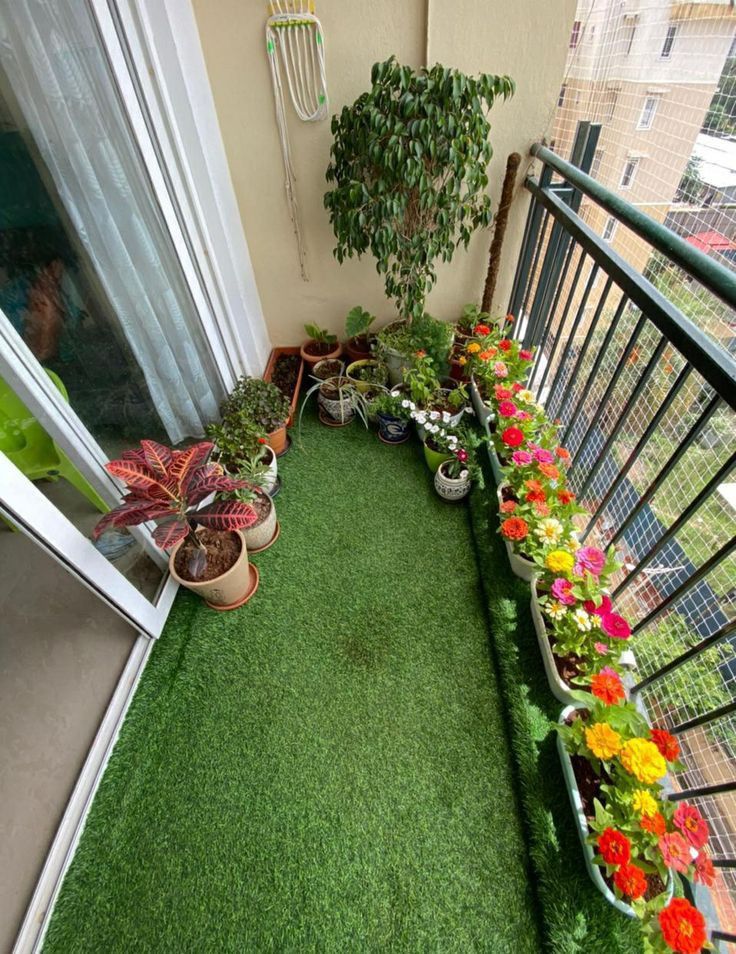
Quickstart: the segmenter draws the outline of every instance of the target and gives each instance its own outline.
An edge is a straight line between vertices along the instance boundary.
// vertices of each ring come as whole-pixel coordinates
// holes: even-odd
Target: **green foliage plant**
[[[346,316],[345,328],[345,332],[348,339],[366,335],[371,325],[376,317],[360,306],[354,306]]]
[[[331,333],[326,329],[322,329],[318,326],[311,323],[304,324],[305,331],[309,338],[319,344],[334,344],[337,340],[337,336]]]
[[[467,246],[474,230],[489,226],[491,215],[487,170],[492,155],[487,114],[497,98],[512,96],[515,86],[511,77],[486,74],[473,77],[441,65],[415,71],[391,58],[372,67],[371,88],[333,118],[331,157],[326,176],[334,187],[323,197],[337,241],[334,253],[338,261],[370,251],[376,260],[377,271],[385,276],[385,293],[396,302],[400,317],[408,321],[423,316],[425,297],[436,282],[435,262],[440,259],[448,263],[459,245]]]
[[[284,425],[289,415],[290,408],[289,401],[276,385],[258,378],[243,376],[238,381],[230,395],[223,403],[220,408],[222,420],[224,426],[234,423],[239,427],[245,427],[245,423],[249,422],[266,434],[270,433]]]

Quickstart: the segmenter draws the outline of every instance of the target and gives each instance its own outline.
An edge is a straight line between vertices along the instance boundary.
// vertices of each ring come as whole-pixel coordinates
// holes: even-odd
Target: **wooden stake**
[[[521,155],[515,152],[510,154],[507,161],[499,207],[495,217],[493,237],[490,249],[488,268],[482,302],[482,310],[490,313],[498,275],[501,253],[508,221],[508,216],[511,203],[513,199],[516,176],[521,162]]]

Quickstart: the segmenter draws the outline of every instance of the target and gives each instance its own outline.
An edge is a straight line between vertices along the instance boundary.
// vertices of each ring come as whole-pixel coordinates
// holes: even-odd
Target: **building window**
[[[637,126],[638,130],[646,130],[651,129],[658,106],[659,98],[655,96],[647,96],[642,109]]]
[[[632,49],[634,39],[637,25],[637,20],[636,16],[624,16],[623,31],[623,36],[622,49],[625,55],[629,55]]]
[[[564,83],[560,89],[558,100],[557,104],[558,108],[564,105],[567,87]]]
[[[575,49],[579,44],[582,33],[582,24],[580,20],[576,20],[573,24],[572,30],[569,42],[569,49]]]
[[[630,188],[635,177],[639,162],[639,158],[628,158],[625,164],[620,184],[622,189],[626,189]]]
[[[607,90],[605,96],[603,113],[605,122],[612,122],[617,104],[618,94],[616,90]]]
[[[604,153],[599,149],[595,152],[591,166],[590,173],[591,177],[597,178],[599,173]]]
[[[671,55],[677,31],[677,26],[671,23],[668,27],[661,53],[661,57],[665,58],[669,58]]]
[[[607,219],[604,229],[602,237],[605,242],[610,242],[614,236],[618,223],[616,219],[612,216]]]

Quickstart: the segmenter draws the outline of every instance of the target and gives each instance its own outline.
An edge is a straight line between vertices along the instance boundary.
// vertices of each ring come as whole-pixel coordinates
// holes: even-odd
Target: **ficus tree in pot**
[[[378,272],[385,275],[386,294],[396,302],[400,317],[409,321],[423,315],[425,298],[436,280],[435,262],[451,260],[457,246],[467,247],[474,229],[490,225],[492,204],[485,190],[488,183],[487,168],[492,155],[487,114],[497,97],[511,97],[516,86],[510,77],[487,74],[472,77],[440,65],[415,71],[392,58],[372,67],[371,88],[332,120],[333,145],[326,179],[335,186],[324,197],[337,242],[334,253],[338,261],[370,251],[375,258]]]

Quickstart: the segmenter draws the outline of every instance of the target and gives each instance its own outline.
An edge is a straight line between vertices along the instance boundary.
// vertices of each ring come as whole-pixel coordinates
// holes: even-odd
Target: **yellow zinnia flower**
[[[655,798],[647,790],[639,789],[634,792],[632,802],[632,806],[635,812],[642,816],[651,817],[658,812],[658,804]]]
[[[473,354],[479,352],[481,349],[481,345],[476,342],[471,342],[467,347],[467,352]]]
[[[585,729],[586,744],[595,757],[604,760],[609,760],[619,753],[621,746],[621,736],[606,723],[597,723]]]
[[[570,572],[574,565],[574,557],[567,551],[557,549],[550,552],[545,559],[545,563],[548,569],[555,573],[562,574]]]
[[[635,738],[627,741],[622,747],[620,754],[620,761],[626,771],[633,775],[643,784],[653,784],[665,775],[667,767],[665,760],[653,742],[642,738]]]

